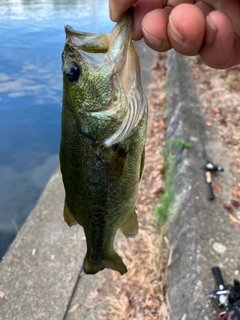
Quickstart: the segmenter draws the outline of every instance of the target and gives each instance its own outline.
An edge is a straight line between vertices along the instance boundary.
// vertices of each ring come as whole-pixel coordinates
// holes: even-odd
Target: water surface
[[[61,53],[65,40],[64,25],[70,25],[77,30],[92,32],[109,32],[114,24],[109,20],[108,9],[108,0],[91,0],[87,1],[79,0],[10,0],[0,2],[0,139],[0,259],[5,253],[9,245],[33,208],[51,175],[58,166],[58,155],[60,136],[62,81],[61,66]]]

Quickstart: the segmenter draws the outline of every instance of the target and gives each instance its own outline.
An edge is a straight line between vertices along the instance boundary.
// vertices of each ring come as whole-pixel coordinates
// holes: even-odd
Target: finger
[[[240,9],[239,0],[230,0],[232,1],[224,0],[219,1],[213,0],[203,0],[205,1],[200,1],[196,3],[196,4],[205,2],[204,3],[209,5],[210,6],[215,10],[220,11],[226,14],[231,20],[235,28],[235,30],[240,30],[240,21],[239,17],[240,13]]]
[[[203,13],[205,17],[212,11],[215,9],[211,6],[212,5],[206,3],[202,1],[199,1],[195,3],[195,7],[196,5]]]
[[[157,9],[152,11],[145,15],[142,22],[142,27],[144,39],[147,45],[153,49],[161,52],[169,50],[171,47],[171,45],[168,38],[167,31],[168,20],[169,16],[169,12],[165,10],[161,9]]]
[[[118,22],[120,19],[123,13],[133,6],[138,0],[109,0],[109,9],[110,19],[115,22]]]
[[[232,63],[232,67],[233,66],[240,64],[240,41],[239,37],[237,37],[235,36],[234,54],[234,58]]]
[[[194,5],[190,4],[181,4],[173,9],[169,17],[168,32],[168,36],[171,44],[174,49],[178,52],[185,55],[197,55],[202,45],[205,32],[205,17],[201,9]]]
[[[143,35],[142,30],[142,21],[145,16],[148,12],[150,12],[155,9],[162,8],[164,7],[165,1],[166,0],[139,0],[134,7],[134,11],[133,30],[133,40],[139,40],[141,39]]]
[[[205,63],[214,68],[226,68],[230,67],[235,64],[237,60],[236,57],[235,45],[237,42],[237,38],[235,39],[234,31],[234,27],[231,21],[228,16],[223,13],[219,11],[213,11],[208,15],[207,20],[205,37],[205,41],[201,49],[200,54]],[[212,38],[211,31],[211,24],[216,30],[216,35]],[[239,51],[238,54],[239,57]]]

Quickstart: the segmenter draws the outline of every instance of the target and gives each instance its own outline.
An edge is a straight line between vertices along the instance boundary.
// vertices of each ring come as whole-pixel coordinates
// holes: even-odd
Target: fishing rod
[[[83,264],[82,264],[80,269],[76,280],[72,291],[67,305],[66,308],[64,315],[62,319],[62,320],[66,320],[68,313],[71,304],[77,288],[79,282],[81,277],[84,273],[83,270]]]
[[[200,112],[200,107],[197,103],[196,105],[197,116],[198,120],[199,134],[202,147],[202,154],[204,162],[205,175],[206,181],[208,185],[209,193],[209,200],[214,200],[214,194],[212,184],[212,177],[211,173],[213,172],[217,172],[218,171],[222,172],[225,170],[221,167],[216,165],[208,160],[206,148],[205,146],[204,131],[202,118]]]

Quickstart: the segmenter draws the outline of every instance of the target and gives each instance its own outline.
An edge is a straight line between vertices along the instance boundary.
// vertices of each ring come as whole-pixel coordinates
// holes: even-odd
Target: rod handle
[[[213,275],[215,279],[217,285],[220,290],[223,290],[225,286],[224,283],[222,276],[221,271],[219,267],[213,267],[212,270]]]
[[[208,171],[206,171],[206,180],[208,185],[209,191],[209,198],[210,200],[214,200],[214,195],[212,186],[211,173]]]

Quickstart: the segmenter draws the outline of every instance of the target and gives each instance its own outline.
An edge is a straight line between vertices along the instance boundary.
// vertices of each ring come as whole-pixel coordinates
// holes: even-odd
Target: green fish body
[[[141,86],[139,60],[132,43],[131,39],[132,17],[131,13],[126,13],[110,34],[93,34],[75,31],[70,27],[65,27],[66,35],[66,43],[62,54],[63,84],[62,131],[61,137],[60,158],[61,170],[66,194],[64,210],[64,217],[69,226],[80,224],[84,229],[87,245],[87,251],[84,261],[84,271],[88,274],[94,274],[105,268],[116,270],[123,274],[127,272],[127,268],[113,247],[114,240],[116,233],[119,228],[126,237],[131,237],[137,234],[138,226],[135,208],[139,183],[144,165],[144,151],[147,121],[147,101]]]

